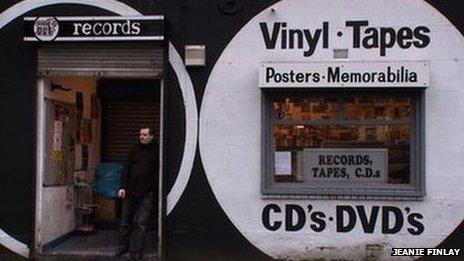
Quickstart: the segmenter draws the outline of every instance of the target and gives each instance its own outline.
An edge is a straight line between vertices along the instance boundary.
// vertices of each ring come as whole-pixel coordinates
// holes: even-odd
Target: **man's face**
[[[145,129],[141,129],[139,133],[139,140],[141,144],[147,144],[151,142],[153,138],[153,135],[150,135],[150,130],[147,128],[143,128]]]

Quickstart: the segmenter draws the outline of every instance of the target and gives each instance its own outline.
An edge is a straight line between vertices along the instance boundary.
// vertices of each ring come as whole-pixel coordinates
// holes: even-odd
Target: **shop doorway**
[[[122,165],[130,148],[136,141],[136,135],[141,124],[147,124],[153,128],[156,142],[162,141],[162,108],[162,78],[123,78],[70,75],[66,76],[60,74],[42,77],[38,81],[38,150],[36,215],[35,252],[41,255],[72,256],[115,256],[119,236],[118,229],[121,209],[121,200],[117,198],[116,192],[119,185]],[[145,256],[152,258],[158,257],[159,242],[162,237],[158,215],[162,200],[158,195],[153,217],[147,235]],[[160,173],[153,173],[160,179],[162,171],[160,162]],[[163,155],[160,149],[160,159]]]

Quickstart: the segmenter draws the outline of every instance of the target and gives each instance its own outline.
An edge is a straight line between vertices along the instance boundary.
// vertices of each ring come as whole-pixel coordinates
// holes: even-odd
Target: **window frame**
[[[422,198],[426,195],[425,186],[425,114],[425,89],[417,88],[377,88],[373,89],[361,88],[354,89],[350,88],[325,89],[319,88],[304,89],[288,88],[273,88],[271,89],[261,89],[261,112],[262,117],[261,140],[262,144],[261,149],[262,160],[261,167],[261,195],[266,196],[289,196],[330,197],[343,198],[347,197],[398,198]],[[274,182],[274,135],[272,129],[274,125],[293,125],[297,124],[310,126],[345,125],[349,122],[353,125],[378,125],[387,121],[389,126],[403,123],[407,121],[410,128],[410,184],[369,184],[340,186],[336,187],[318,184],[312,186],[303,182]],[[375,96],[406,96],[411,98],[411,111],[410,120],[343,120],[339,116],[338,120],[314,120],[309,124],[303,122],[308,120],[295,121],[284,124],[280,122],[276,124],[273,111],[273,102],[278,96],[291,97],[303,97],[308,95],[327,98],[337,98],[338,102],[347,95],[352,96],[364,95]],[[339,108],[339,115],[344,113],[344,108]]]

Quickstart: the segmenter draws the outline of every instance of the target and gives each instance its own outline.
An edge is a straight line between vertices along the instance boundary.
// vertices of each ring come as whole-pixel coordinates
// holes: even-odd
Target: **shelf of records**
[[[405,120],[410,119],[411,113],[411,98],[407,97],[390,97],[368,96],[361,97],[333,98],[329,97],[315,98],[286,97],[282,98],[275,98],[273,102],[274,116],[274,120],[354,120]]]
[[[322,147],[345,146],[376,147],[381,146],[394,147],[392,146],[408,145],[410,140],[410,125],[321,125],[317,126],[307,125],[273,125],[274,143],[276,148],[295,147]]]

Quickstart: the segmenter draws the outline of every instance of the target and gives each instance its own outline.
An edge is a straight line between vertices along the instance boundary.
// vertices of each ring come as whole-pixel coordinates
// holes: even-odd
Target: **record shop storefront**
[[[135,139],[138,126],[145,124],[152,126],[156,143],[162,141],[162,100],[165,56],[164,24],[162,15],[142,16],[24,16],[24,41],[37,52],[37,153],[35,240],[35,248],[38,254],[66,255],[70,253],[58,249],[68,241],[81,235],[95,234],[94,244],[110,249],[117,243],[118,227],[121,206],[116,194],[119,182],[109,191],[105,192],[112,179],[117,178],[111,171],[121,168]],[[161,248],[162,211],[157,211],[158,220],[153,219],[155,229],[148,232],[149,246],[145,254],[155,256]],[[162,193],[160,173],[153,173],[157,178],[155,191]],[[80,254],[96,254],[86,249],[77,249],[74,242],[74,252]],[[156,210],[163,209],[163,200],[158,200]],[[163,199],[161,194],[155,198]],[[162,158],[162,149],[158,152]]]
[[[201,105],[199,146],[207,178],[218,201],[232,222],[253,245],[274,258],[296,260],[361,260],[367,258],[390,260],[392,247],[437,247],[463,220],[463,206],[462,145],[464,138],[459,130],[464,127],[459,117],[464,111],[461,100],[464,95],[462,73],[464,53],[464,42],[458,31],[432,7],[420,1],[313,1],[308,1],[282,1],[264,10],[248,22],[227,45],[211,73]]]
[[[12,196],[5,199],[0,232],[1,245],[24,257],[39,255],[113,255],[118,233],[117,224],[120,217],[121,203],[113,191],[106,191],[97,184],[104,182],[118,186],[109,175],[113,175],[125,160],[129,149],[136,140],[138,127],[145,123],[151,126],[156,140],[160,145],[159,156],[163,158],[163,90],[168,47],[164,34],[164,16],[153,10],[154,15],[142,15],[131,7],[116,1],[34,1],[24,1],[10,7],[1,13],[0,26],[5,45],[2,52],[2,87],[10,100],[3,99],[2,103],[18,112],[16,116],[11,118],[8,132],[13,132],[15,126],[24,126],[17,133],[28,133],[26,138],[20,138],[18,146],[24,150],[4,163],[5,171],[1,174],[9,177],[18,159],[22,161],[19,168],[28,168],[31,175],[26,175],[24,170],[19,170],[20,175],[2,184],[2,192]],[[161,252],[164,211],[166,210],[161,166],[159,172],[155,173],[159,193],[155,216],[148,234],[146,255],[156,257]],[[78,243],[81,236],[89,236],[86,243]],[[66,251],[65,240],[75,240]],[[25,200],[22,195],[36,195]],[[31,205],[16,204],[17,200]],[[13,96],[17,92],[22,98]]]
[[[427,1],[341,0],[220,1],[210,6],[210,1],[156,1],[26,0],[4,8],[0,15],[0,73],[2,113],[18,107],[14,113],[4,113],[6,129],[1,141],[4,154],[0,186],[0,203],[8,208],[0,214],[0,244],[18,254],[29,258],[39,255],[115,255],[120,206],[114,195],[98,190],[101,169],[116,169],[134,140],[134,132],[141,123],[151,124],[160,145],[159,198],[157,215],[148,233],[146,255],[151,259],[184,260],[197,256],[204,260],[217,255],[221,258],[263,260],[391,260],[392,248],[436,248],[443,244],[460,245],[451,235],[463,236],[464,216],[464,149],[464,122],[459,117],[464,114],[464,77],[464,39],[452,23]],[[195,49],[193,60],[187,61],[187,46]],[[214,255],[204,256],[212,248]]]

